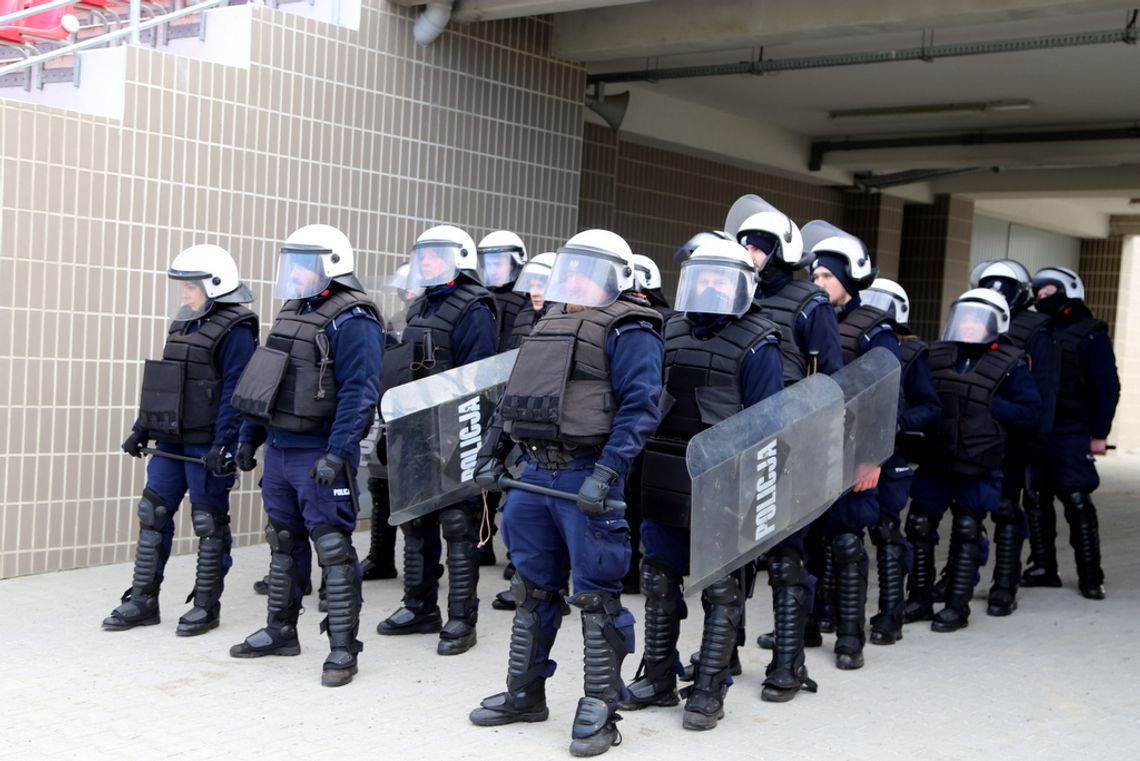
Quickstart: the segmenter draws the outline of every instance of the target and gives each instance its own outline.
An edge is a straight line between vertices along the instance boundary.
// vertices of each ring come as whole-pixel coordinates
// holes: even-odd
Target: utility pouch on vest
[[[178,362],[149,359],[145,361],[140,404],[140,421],[147,430],[158,436],[179,436],[182,430],[181,413],[185,364]]]
[[[575,339],[572,335],[536,335],[528,339],[527,352],[536,360],[527,366],[537,369],[526,385],[529,392],[526,396],[507,393],[502,398],[500,409],[503,419],[509,423],[509,434],[516,439],[557,439],[562,408],[562,396],[573,359]],[[508,382],[506,391],[510,392],[512,383]]]
[[[259,418],[269,419],[287,368],[289,355],[285,352],[264,346],[258,346],[240,377],[232,397],[232,406],[240,412]]]
[[[220,380],[188,379],[186,383],[186,402],[183,406],[183,414],[182,427],[183,431],[193,431],[199,429],[211,429],[217,416],[219,398],[222,384]]]
[[[700,415],[702,423],[710,426],[730,417],[743,409],[738,392],[730,386],[702,386],[695,389],[695,399]]]
[[[641,490],[643,519],[651,519],[665,525],[680,528],[688,528],[690,524],[691,482],[686,464],[686,443],[659,439],[653,439],[645,449]]]

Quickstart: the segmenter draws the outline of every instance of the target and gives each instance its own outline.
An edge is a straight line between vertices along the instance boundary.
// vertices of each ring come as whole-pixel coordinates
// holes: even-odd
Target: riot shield
[[[381,414],[386,424],[391,525],[398,525],[478,494],[480,490],[473,480],[476,459],[486,427],[502,393],[518,353],[513,350],[387,390],[381,401]]]
[[[692,497],[690,574],[686,584],[686,596],[695,594],[720,577],[746,564],[793,532],[815,520],[842,492],[844,395],[839,386],[825,375],[814,375],[692,437],[685,456],[692,481]]]
[[[845,491],[887,459],[894,452],[901,368],[898,360],[885,348],[875,348],[855,360],[830,377],[843,389],[845,400],[843,473],[842,482]]]

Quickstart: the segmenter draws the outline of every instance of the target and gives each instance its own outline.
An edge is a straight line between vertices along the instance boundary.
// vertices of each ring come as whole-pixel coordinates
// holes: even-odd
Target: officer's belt
[[[568,445],[562,442],[546,440],[522,440],[521,445],[525,454],[542,468],[551,470],[572,469],[587,466],[592,459],[596,459],[601,453],[601,447]]]

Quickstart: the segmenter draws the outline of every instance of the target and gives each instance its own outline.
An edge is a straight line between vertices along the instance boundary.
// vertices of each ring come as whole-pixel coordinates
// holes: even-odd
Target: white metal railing
[[[107,43],[129,35],[131,44],[139,44],[141,32],[228,2],[228,0],[204,0],[175,11],[140,22],[142,0],[129,0],[128,26],[13,62],[0,67],[0,76],[18,72],[35,66],[39,66],[48,61]],[[0,18],[0,22],[41,13],[45,10],[82,2],[82,0],[54,0],[42,5]]]

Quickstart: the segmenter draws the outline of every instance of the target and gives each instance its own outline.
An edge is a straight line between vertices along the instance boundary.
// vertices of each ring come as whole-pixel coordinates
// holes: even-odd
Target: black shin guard
[[[908,594],[904,609],[904,620],[906,623],[931,619],[933,615],[932,587],[934,582],[935,564],[934,552],[937,521],[933,520],[912,502],[907,518],[905,529],[906,537],[913,547],[913,567],[907,583]]]
[[[932,630],[938,632],[952,632],[967,626],[970,612],[969,603],[973,595],[975,580],[979,565],[981,526],[973,516],[963,510],[954,515],[953,531],[957,538],[954,553],[949,559],[949,581],[947,589],[946,606],[936,614],[932,622]]]
[[[865,628],[865,614],[869,560],[860,535],[849,533],[836,535],[832,542],[837,581],[834,611],[836,626],[836,639],[835,650],[837,667],[846,670],[857,669],[863,666],[863,649],[866,637]]]
[[[387,479],[371,477],[368,480],[368,489],[372,502],[369,552],[361,564],[363,580],[389,579],[398,577],[398,572],[395,566],[395,551],[397,527],[389,525],[390,511],[390,500]]]
[[[478,603],[477,586],[479,575],[479,561],[473,537],[473,523],[471,514],[467,509],[461,507],[445,509],[439,517],[447,547],[448,587],[448,620],[441,632],[437,652],[441,655],[456,655],[467,651],[476,644],[476,630]]]
[[[1070,544],[1074,551],[1078,576],[1079,589],[1082,595],[1090,599],[1103,599],[1105,595],[1103,587],[1104,577],[1101,561],[1098,520],[1096,511],[1089,494],[1077,492],[1061,498],[1065,508],[1065,516],[1070,526]]]
[[[815,628],[821,633],[831,633],[835,631],[835,617],[834,604],[837,580],[833,549],[829,541],[822,538],[820,548],[823,559],[823,569],[817,585],[816,597],[811,616],[815,623]]]
[[[268,580],[267,609],[267,625],[230,649],[231,657],[249,658],[271,655],[293,656],[301,653],[297,632],[297,623],[300,612],[298,601],[302,590],[298,570],[291,554],[297,538],[287,529],[278,529],[271,522],[266,529],[266,537],[272,551]]]
[[[645,598],[645,634],[642,660],[633,681],[629,686],[630,698],[621,705],[626,710],[636,710],[649,706],[671,706],[678,704],[676,667],[679,661],[677,646],[680,630],[680,622],[684,616],[684,602],[679,603],[681,576],[677,571],[647,557],[642,557],[640,569],[640,585]]]
[[[1027,587],[1060,587],[1062,583],[1059,577],[1055,545],[1056,537],[1056,513],[1053,506],[1053,494],[1026,489],[1023,493],[1022,502],[1025,511],[1030,549],[1028,561],[1029,566],[1022,575],[1021,585]]]
[[[724,715],[723,704],[730,681],[730,663],[737,644],[737,631],[743,610],[744,600],[738,575],[731,574],[718,579],[705,589],[702,596],[705,607],[704,629],[692,686],[685,689],[681,695],[686,698],[683,726],[688,729],[701,730],[713,729]]]
[[[804,633],[807,617],[808,591],[808,577],[801,554],[795,548],[783,547],[772,551],[768,557],[769,583],[772,589],[774,614],[773,643],[773,658],[767,668],[761,699],[770,702],[785,702],[792,699],[801,688],[814,693],[818,685],[808,677],[804,653]]]
[[[204,505],[192,505],[192,520],[195,533],[199,538],[195,586],[186,601],[194,600],[194,607],[180,618],[176,633],[180,636],[191,636],[200,634],[217,627],[219,622],[220,600],[224,585],[223,579],[231,538],[228,515],[210,506]]]
[[[1003,500],[998,511],[994,513],[995,529],[994,533],[995,561],[992,586],[988,596],[987,614],[993,616],[1007,616],[1017,608],[1016,596],[1021,576],[1020,556],[1022,545],[1022,538],[1020,528],[1022,513],[1018,506],[1010,500]]]
[[[107,630],[124,630],[139,626],[153,625],[160,623],[159,590],[163,579],[158,568],[166,563],[168,553],[163,549],[163,533],[173,516],[173,511],[156,493],[145,489],[138,505],[138,515],[140,527],[131,587],[122,594],[121,602],[103,622],[103,628]]]
[[[584,646],[584,697],[579,700],[572,730],[571,754],[577,756],[598,755],[613,745],[620,743],[620,736],[614,723],[622,718],[616,713],[623,690],[621,675],[622,661],[629,652],[615,620],[622,610],[619,598],[611,593],[591,590],[580,592],[567,599],[571,605],[580,608]]]
[[[888,518],[882,518],[872,531],[872,538],[876,548],[879,593],[878,602],[878,613],[871,618],[871,643],[881,645],[890,645],[902,638],[903,615],[905,603],[905,579],[906,575],[905,548],[896,522]]]
[[[321,632],[329,634],[330,654],[323,665],[322,682],[323,686],[339,686],[349,683],[358,670],[356,656],[364,647],[357,637],[361,604],[361,580],[358,572],[357,557],[352,545],[350,536],[330,526],[319,526],[312,533],[318,559],[325,577],[327,608],[327,616],[321,623]]]
[[[435,569],[426,568],[423,552],[425,544],[423,520],[415,519],[402,525],[404,537],[404,549],[403,606],[376,626],[378,633],[385,635],[396,635],[439,632],[442,626],[440,611],[437,605],[429,604],[425,599],[435,582]]]

